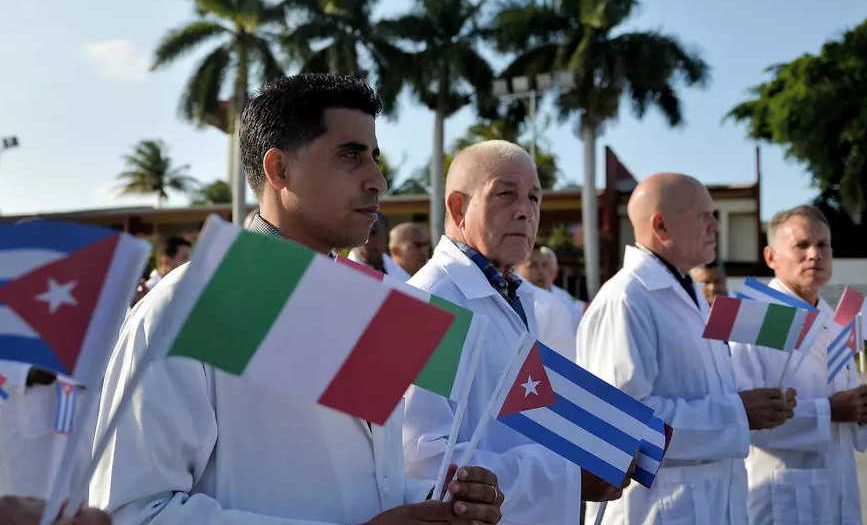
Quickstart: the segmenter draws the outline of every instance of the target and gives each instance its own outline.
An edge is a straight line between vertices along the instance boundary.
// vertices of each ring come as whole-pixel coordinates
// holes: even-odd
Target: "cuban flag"
[[[0,224],[0,359],[28,363],[74,378],[85,385],[99,381],[107,354],[110,350],[150,250],[148,243],[111,229],[70,223],[50,221],[29,221],[15,224]]]
[[[570,361],[537,341],[521,365],[513,380],[506,382],[511,388],[501,393],[502,401],[494,405],[494,416],[501,422],[615,486],[619,486],[626,477],[643,440],[649,438],[648,423],[654,415],[652,409]]]
[[[6,400],[9,398],[9,394],[3,388],[7,380],[5,376],[1,374],[0,375],[0,399]]]
[[[817,308],[803,300],[770,287],[754,277],[747,277],[741,290],[735,293],[736,298],[767,302],[784,305],[806,310],[807,313],[804,324],[795,342],[795,349],[809,349],[820,332],[822,323],[817,323],[820,313]]]
[[[659,418],[654,416],[649,419],[646,426],[646,437],[642,439],[639,449],[636,468],[632,478],[647,488],[651,488],[670,443],[673,432],[673,428]]]
[[[69,434],[73,427],[73,422],[75,411],[77,392],[80,387],[76,383],[59,378],[55,382],[57,398],[54,421],[54,430],[59,433]]]
[[[836,376],[854,357],[858,350],[856,338],[856,320],[854,317],[846,326],[842,328],[829,345],[827,357],[828,384],[831,384]]]

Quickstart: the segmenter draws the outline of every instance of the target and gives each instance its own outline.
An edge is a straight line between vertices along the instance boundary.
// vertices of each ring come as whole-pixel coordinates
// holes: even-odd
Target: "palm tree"
[[[557,103],[562,120],[576,113],[579,118],[577,128],[584,146],[584,196],[583,200],[588,290],[592,297],[598,288],[598,263],[595,203],[595,145],[597,136],[605,123],[618,115],[622,97],[627,96],[635,114],[641,118],[650,106],[657,107],[673,127],[682,122],[681,103],[675,86],[680,82],[689,85],[703,84],[708,79],[708,66],[697,54],[686,51],[675,37],[654,31],[615,31],[629,16],[638,3],[634,0],[535,0],[530,2],[514,0],[495,15],[490,32],[498,51],[516,53],[516,57],[504,72],[503,76],[530,75],[557,70],[567,70],[575,86],[558,96]]]
[[[168,190],[187,192],[193,190],[197,183],[195,179],[187,175],[188,165],[173,166],[171,159],[167,154],[167,146],[161,140],[143,140],[134,146],[133,153],[123,156],[127,169],[116,177],[124,182],[118,189],[121,194],[157,194],[157,208],[161,206],[168,197]]]
[[[157,47],[151,69],[156,70],[173,62],[195,49],[213,41],[216,45],[197,66],[181,97],[180,110],[185,118],[199,125],[212,124],[229,134],[229,147],[227,181],[233,184],[233,218],[239,225],[245,213],[243,198],[246,188],[240,165],[240,156],[235,124],[248,96],[251,79],[258,78],[259,84],[282,75],[283,71],[272,50],[279,29],[285,25],[284,7],[268,4],[263,0],[194,0],[199,18],[167,33]],[[224,90],[230,90],[230,100],[221,103],[220,96]]]
[[[444,150],[444,120],[475,99],[481,114],[488,115],[494,106],[488,96],[493,75],[490,65],[478,51],[481,32],[479,21],[481,2],[475,3],[471,0],[418,0],[410,13],[393,19],[379,21],[376,29],[386,37],[405,43],[415,49],[402,71],[408,85],[423,104],[435,113],[433,160],[430,174],[431,204],[430,222],[432,239],[438,239],[442,233],[444,213],[444,172],[443,168]]]
[[[231,202],[231,187],[223,180],[216,180],[208,184],[201,186],[196,189],[194,197],[191,203],[193,205],[202,205],[223,204]]]
[[[279,40],[288,55],[300,58],[301,72],[322,73],[336,73],[355,76],[367,79],[373,73],[378,94],[382,97],[385,114],[393,114],[396,108],[397,97],[404,84],[403,69],[407,55],[376,30],[370,14],[376,0],[286,0],[284,4],[292,21],[292,30]]]

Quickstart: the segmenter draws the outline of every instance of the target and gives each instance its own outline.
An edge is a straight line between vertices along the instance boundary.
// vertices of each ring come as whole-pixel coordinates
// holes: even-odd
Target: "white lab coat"
[[[55,385],[40,385],[26,386],[26,378],[32,365],[0,360],[0,372],[7,380],[3,388],[8,393],[8,399],[0,401],[0,494],[9,494],[47,498],[66,446],[67,435],[54,432],[54,418],[57,400]]]
[[[564,289],[556,285],[552,285],[551,292],[565,304],[569,309],[572,316],[573,328],[573,334],[575,333],[582,317],[586,309],[587,303],[574,298],[571,294]]]
[[[488,468],[497,475],[501,489],[506,496],[502,509],[502,524],[544,525],[574,525],[578,523],[580,508],[580,469],[569,461],[558,456],[497,421],[492,421],[470,463]],[[498,380],[517,348],[519,339],[528,331],[519,316],[489,283],[482,271],[448,239],[443,237],[436,248],[432,258],[408,283],[488,317],[489,325],[483,341],[481,361],[472,386],[467,412],[458,436],[455,459],[460,457],[475,427],[481,419]],[[407,401],[407,417],[404,434],[407,467],[413,476],[434,477],[443,453],[454,415],[454,403],[421,389],[411,388]],[[526,312],[531,335],[536,333],[531,291],[523,285],[516,290]]]
[[[402,406],[382,428],[318,405],[299,404],[199,362],[184,358],[168,358],[151,364],[140,388],[134,391],[132,409],[123,418],[91,485],[90,504],[110,510],[116,525],[138,524],[165,525],[207,524],[216,525],[292,525],[355,524],[366,522],[378,513],[409,501],[423,501],[433,482],[408,482],[404,476],[401,438]],[[156,328],[157,317],[164,312],[185,270],[185,266],[166,276],[161,285],[139,302],[128,316],[107,370],[97,429],[105,428],[107,414],[115,407]],[[287,351],[297,350],[287,341]]]
[[[750,454],[746,461],[749,485],[748,509],[751,525],[861,525],[861,511],[854,450],[864,451],[867,446],[867,430],[854,423],[831,423],[828,397],[835,392],[859,386],[859,378],[853,362],[836,376],[832,386],[827,383],[827,347],[834,334],[827,326],[833,315],[832,308],[820,298],[819,306],[821,331],[807,353],[794,353],[783,386],[796,389],[798,393],[794,418],[777,428],[753,432]],[[731,345],[739,389],[778,386],[788,354],[771,348],[735,343]],[[769,286],[793,296],[795,295],[776,279]]]
[[[572,314],[567,305],[552,292],[536,286],[525,280],[523,285],[532,290],[534,299],[534,313],[538,329],[538,339],[543,343],[573,362],[575,361],[575,330],[577,326],[573,324]]]
[[[736,388],[730,356],[726,344],[701,338],[708,309],[704,300],[697,305],[658,259],[634,247],[627,247],[623,267],[600,291],[591,303],[578,330],[578,364],[654,408],[655,414],[673,427],[674,432],[666,458],[650,490],[632,482],[621,499],[608,505],[603,524],[612,525],[687,524],[702,525],[744,525],[746,521],[746,477],[743,460],[747,453],[750,439],[747,416]],[[595,505],[588,504],[588,516],[595,516]]]

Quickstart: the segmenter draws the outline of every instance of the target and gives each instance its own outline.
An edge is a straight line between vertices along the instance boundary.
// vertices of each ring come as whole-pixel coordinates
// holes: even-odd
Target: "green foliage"
[[[196,190],[196,194],[192,202],[193,205],[205,205],[229,203],[232,201],[231,189],[228,183],[222,180],[216,180],[208,184],[204,185]]]
[[[516,57],[504,72],[502,76],[530,75],[557,70],[567,70],[573,73],[575,88],[558,96],[557,103],[561,118],[565,119],[575,113],[580,116],[582,125],[598,130],[604,123],[618,116],[621,98],[627,97],[635,114],[641,117],[651,105],[659,108],[672,126],[680,124],[682,117],[676,86],[680,83],[688,85],[702,84],[707,78],[707,65],[697,54],[686,51],[676,38],[656,31],[618,31],[638,3],[634,0],[536,0],[528,3],[524,0],[511,0],[496,14],[489,34],[499,51],[517,53]]]
[[[183,192],[191,192],[197,183],[195,179],[187,175],[188,165],[173,166],[171,159],[167,154],[167,146],[160,140],[143,140],[134,146],[133,153],[124,156],[124,161],[128,169],[116,177],[124,182],[118,188],[120,194],[156,194],[160,205],[168,196],[167,190]]]
[[[749,136],[783,145],[787,156],[805,163],[824,199],[839,202],[855,217],[864,213],[867,200],[867,21],[845,33],[841,41],[826,42],[818,55],[806,54],[790,62],[770,67],[772,79],[752,89],[754,97],[734,107],[728,116],[747,123]]]
[[[168,32],[158,44],[151,69],[157,70],[208,44],[215,45],[199,63],[182,93],[179,110],[183,117],[199,125],[211,124],[227,132],[234,130],[234,116],[248,95],[251,78],[261,83],[282,75],[283,70],[272,50],[275,39],[275,31],[284,26],[284,8],[280,5],[270,5],[261,0],[195,0],[198,19]],[[229,104],[221,103],[221,94],[232,96]]]

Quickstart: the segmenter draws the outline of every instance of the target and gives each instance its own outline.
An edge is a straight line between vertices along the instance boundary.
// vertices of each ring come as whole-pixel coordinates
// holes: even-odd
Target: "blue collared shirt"
[[[491,285],[507,302],[520,317],[528,329],[528,323],[526,314],[517,294],[517,290],[523,281],[511,273],[504,274],[500,271],[482,254],[475,249],[463,243],[450,239],[471,261],[479,267]]]

